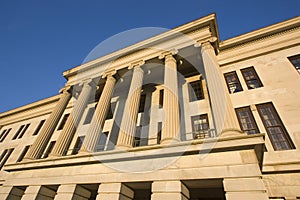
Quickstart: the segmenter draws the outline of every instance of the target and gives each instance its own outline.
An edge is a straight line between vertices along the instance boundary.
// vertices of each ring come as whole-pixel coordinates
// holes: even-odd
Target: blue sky
[[[222,40],[291,18],[299,15],[300,0],[253,0],[249,1],[237,0],[196,0],[178,1],[162,0],[140,1],[134,0],[120,1],[92,0],[86,1],[80,0],[29,0],[25,1],[17,0],[0,0],[0,89],[1,93],[0,104],[0,113],[35,101],[55,95],[66,82],[62,75],[63,71],[81,64],[90,51],[101,42],[114,35],[127,30],[143,27],[152,27],[173,28],[214,12],[216,13],[220,35]]]

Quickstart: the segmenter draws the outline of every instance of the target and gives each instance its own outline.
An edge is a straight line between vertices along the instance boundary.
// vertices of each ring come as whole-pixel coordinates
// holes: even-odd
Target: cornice
[[[184,34],[190,37],[190,41],[191,40],[200,38],[193,38],[198,36],[200,32],[204,29],[209,30],[210,34],[215,37],[219,38],[215,14],[211,14],[207,16],[196,20],[155,36],[132,45],[109,54],[101,57],[92,61],[85,63],[72,69],[68,70],[63,73],[64,77],[68,79],[72,76],[76,75],[81,72],[97,67],[108,65],[112,68],[115,68],[116,70],[127,66],[125,66],[120,63],[129,63],[133,61],[128,59],[137,54],[142,55],[149,54],[147,55],[153,54],[158,55],[161,53],[159,48],[161,44],[175,39]],[[143,58],[135,58],[135,60],[141,59]],[[181,42],[183,44],[180,40],[175,43]],[[169,50],[162,48],[165,50]]]
[[[270,38],[285,34],[296,30],[299,30],[300,26],[300,16],[288,20],[271,25],[248,33],[229,39],[223,41],[219,43],[219,48],[221,52],[225,52],[248,45],[252,44],[269,39]]]

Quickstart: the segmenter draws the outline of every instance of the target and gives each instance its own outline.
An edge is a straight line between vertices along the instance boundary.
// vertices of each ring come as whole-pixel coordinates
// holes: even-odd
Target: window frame
[[[236,115],[240,126],[241,130],[247,133],[248,135],[253,134],[260,133],[260,132],[255,119],[251,110],[250,106],[247,106],[243,107],[235,108]],[[239,116],[239,111],[243,111],[242,110],[246,111],[249,115],[248,114],[251,123],[254,128],[250,129],[244,129],[242,120]],[[250,131],[253,130],[256,132],[254,133],[247,132]]]
[[[191,124],[193,136],[194,139],[204,139],[202,138],[210,137],[210,132],[209,134],[210,126],[209,121],[208,114],[199,114],[201,115],[197,115],[191,116]],[[200,127],[202,127],[206,124],[207,128],[205,129],[195,130],[195,126],[194,122],[197,120],[202,120],[205,119],[207,123],[201,123],[200,122]]]
[[[57,131],[62,130],[64,127],[70,115],[70,113],[66,113],[66,115],[65,113],[61,121],[60,122],[58,128],[57,126]]]
[[[188,84],[189,102],[192,102],[202,100],[204,99],[204,94],[202,80],[198,80],[190,82]],[[199,92],[196,91],[200,91],[200,95]]]
[[[224,72],[224,76],[228,90],[230,94],[241,92],[243,91],[243,88],[241,84],[238,76],[236,72],[237,71],[233,71],[225,73]],[[228,81],[227,76],[228,76],[232,75],[235,77],[236,81],[237,81],[235,85],[236,85],[237,83],[238,87],[239,90],[235,92],[234,90],[232,93],[230,83]]]
[[[293,68],[297,70],[295,71],[299,72],[297,73],[300,74],[300,54],[296,54],[298,55],[289,56],[288,59],[290,63],[295,67]],[[297,62],[296,63],[292,61],[297,60]],[[299,63],[298,61],[299,59]]]
[[[263,87],[263,85],[254,67],[252,66],[250,67],[244,68],[240,70],[244,79],[245,82],[247,86],[248,90],[250,90],[258,88]],[[249,79],[248,81],[248,77],[246,75],[247,71],[248,73],[249,71],[253,73],[254,79]],[[252,88],[251,85],[251,81],[255,81],[253,80],[257,81],[258,85],[258,87],[256,87]]]
[[[286,129],[275,107],[272,102],[266,102],[268,103],[256,104],[256,106],[257,110],[265,128],[270,140],[274,150],[276,151],[287,150],[295,149],[295,146]],[[283,142],[286,142],[288,148],[278,148],[276,144],[277,143],[281,142],[279,141],[274,141],[273,138],[274,135],[278,138],[279,134],[277,132],[276,135],[271,132],[270,132],[269,128],[275,128],[278,127],[282,130],[281,135],[284,140]],[[275,121],[277,120],[277,125],[268,125],[267,122],[264,117],[262,112],[262,108],[268,108],[270,109]]]
[[[42,128],[46,120],[44,119],[40,121],[33,134],[31,135],[33,136],[38,135],[39,132]]]

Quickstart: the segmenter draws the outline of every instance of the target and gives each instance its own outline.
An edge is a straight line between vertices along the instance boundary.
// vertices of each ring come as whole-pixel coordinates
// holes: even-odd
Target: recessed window
[[[259,131],[256,123],[250,108],[249,106],[245,107],[235,109],[240,126],[242,130],[248,134],[252,134],[259,133]]]
[[[111,119],[113,118],[113,114],[114,114],[113,108],[115,108],[115,104],[117,103],[111,103],[109,107],[108,112],[106,118],[106,120]]]
[[[72,155],[78,154],[78,153],[82,146],[85,136],[79,136],[76,141],[75,145],[72,152]]]
[[[70,114],[65,114],[63,117],[63,118],[60,123],[60,125],[59,125],[57,130],[62,130]]]
[[[159,108],[163,108],[163,103],[164,95],[164,91],[162,88],[159,92]]]
[[[4,150],[0,156],[0,171],[2,168],[5,164],[9,158],[14,149],[12,148],[10,149],[8,149]]]
[[[3,142],[11,130],[11,128],[8,129],[4,130],[3,130],[0,136],[0,142]]]
[[[258,76],[254,68],[255,67],[249,67],[247,68],[241,69],[241,72],[244,78],[247,85],[248,89],[253,89],[261,87],[263,87],[263,85]]]
[[[227,73],[224,74],[224,75],[227,85],[228,89],[230,93],[234,93],[238,92],[243,91],[243,90],[237,75],[235,71]]]
[[[189,83],[189,98],[190,102],[199,100],[204,99],[204,97],[202,85],[202,81],[200,80],[192,82]]]
[[[272,103],[266,103],[262,104],[256,105],[257,109],[265,127],[271,142],[273,146],[274,150],[283,150],[294,149],[295,147],[290,138],[285,127],[284,126],[275,108]]]
[[[158,126],[157,139],[157,144],[160,144],[161,140],[162,130],[162,122],[158,122]]]
[[[300,75],[300,54],[298,55],[297,55],[289,57],[288,58],[292,64],[293,64],[295,68],[298,72]]]
[[[95,111],[95,109],[96,108],[93,107],[89,108],[89,109],[86,116],[84,123],[83,122],[84,125],[87,124],[91,123],[91,121]]]
[[[139,112],[138,110],[139,114],[140,113],[144,112],[146,99],[146,95],[144,94],[142,94],[140,98]]]
[[[17,161],[18,162],[22,161],[28,150],[30,146],[28,145],[27,147],[26,145],[22,152]]]
[[[13,137],[12,140],[15,140],[19,135],[25,126],[26,125],[21,125]]]
[[[30,125],[31,124],[26,124],[25,126],[20,133],[17,138],[18,139],[22,138],[26,131]]]
[[[45,120],[44,120],[40,121],[40,122],[35,130],[33,134],[33,136],[38,134],[40,130],[45,122]]]
[[[45,152],[43,158],[47,158],[51,152],[56,142],[57,141],[51,141],[49,145],[48,146],[48,147]]]
[[[203,115],[192,116],[191,118],[192,126],[193,135],[194,139],[204,138],[208,136],[209,124],[208,120],[208,116],[207,114],[203,114]]]
[[[106,145],[106,144],[108,137],[109,132],[103,132],[100,136],[97,147],[96,146],[96,151],[103,151],[105,149]]]

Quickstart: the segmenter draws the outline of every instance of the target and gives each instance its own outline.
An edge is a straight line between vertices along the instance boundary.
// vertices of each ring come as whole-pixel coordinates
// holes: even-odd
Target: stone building
[[[238,36],[224,41],[220,41],[215,15],[211,14],[127,47],[68,70],[63,73],[67,81],[60,94],[0,114],[0,199],[20,199],[24,200],[43,199],[56,199],[138,200],[143,199],[160,200],[164,199],[217,200],[225,199],[229,200],[300,199],[300,30],[300,17],[295,18]]]

